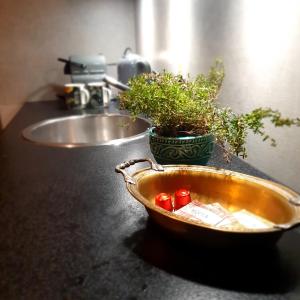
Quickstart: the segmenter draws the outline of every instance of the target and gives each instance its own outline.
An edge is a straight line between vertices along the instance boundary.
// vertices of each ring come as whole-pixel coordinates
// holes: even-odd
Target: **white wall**
[[[130,46],[135,50],[135,0],[90,0],[86,1],[74,0],[54,0],[50,1],[30,0],[25,1],[11,0],[0,0],[0,118],[4,126],[8,123],[21,105],[26,101],[46,100],[55,99],[55,95],[61,88],[62,84],[69,81],[69,77],[63,74],[63,64],[56,61],[58,57],[67,57],[72,54],[96,54],[101,52],[106,56],[108,63],[118,60],[126,47]],[[111,70],[113,76],[115,70]]]
[[[138,50],[150,60],[153,67],[159,70],[166,69],[176,72],[196,74],[200,72],[206,72],[216,56],[222,58],[225,64],[226,76],[220,100],[222,104],[230,106],[238,113],[246,112],[256,107],[271,107],[279,110],[287,116],[294,117],[300,116],[300,1],[294,0],[184,0],[139,0],[137,7],[137,42]],[[278,141],[278,146],[272,149],[267,142],[262,142],[260,138],[250,135],[248,141],[249,156],[248,161],[254,166],[300,192],[300,128],[283,129],[271,127],[267,124],[270,133]]]

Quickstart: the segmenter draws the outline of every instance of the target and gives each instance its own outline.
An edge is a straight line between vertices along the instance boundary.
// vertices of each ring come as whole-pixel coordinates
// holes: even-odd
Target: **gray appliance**
[[[69,57],[70,65],[70,69],[71,81],[74,83],[82,83],[99,82],[103,81],[104,76],[107,70],[105,56],[101,54],[96,55],[73,55]]]
[[[128,88],[127,84],[129,79],[142,73],[146,73],[151,72],[150,64],[142,57],[132,52],[131,48],[126,48],[121,59],[120,59],[118,63],[114,63],[106,64],[106,60],[104,54],[92,55],[73,55],[68,58],[70,59],[58,58],[58,61],[65,62],[64,70],[64,74],[71,75],[71,82],[76,84],[77,83],[84,84],[105,82],[108,86],[110,85],[122,90],[127,90]],[[118,80],[115,79],[107,75],[107,65],[113,66],[117,65]]]
[[[118,63],[117,67],[118,75],[118,81],[122,82],[123,84],[127,84],[129,79],[133,77],[143,73],[147,73],[151,72],[151,68],[149,63],[142,57],[134,52],[129,47],[125,49],[125,50],[122,57]]]
[[[103,81],[103,79],[106,73],[107,68],[105,56],[101,54],[97,55],[74,55],[70,56],[68,60],[63,58],[58,58],[58,61],[65,63],[64,70],[64,74],[71,75],[71,83],[82,83],[99,82]]]

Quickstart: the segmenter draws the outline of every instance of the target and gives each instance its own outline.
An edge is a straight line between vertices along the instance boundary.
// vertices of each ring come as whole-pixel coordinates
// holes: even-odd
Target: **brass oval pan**
[[[233,171],[204,166],[170,165],[158,165],[148,158],[131,160],[116,166],[116,172],[123,174],[128,191],[140,202],[144,205],[150,216],[155,222],[175,235],[189,239],[206,246],[231,246],[274,245],[284,232],[300,224],[300,197],[297,193],[282,185],[271,181]],[[176,215],[155,205],[154,198],[159,193],[164,192],[173,194],[175,190],[182,187],[188,188],[191,192],[192,198],[207,203],[217,202],[232,212],[244,209],[273,223],[272,228],[262,229],[247,229],[243,228],[227,229],[222,229],[192,221],[191,219]],[[140,162],[149,162],[152,167],[141,169],[130,175],[124,169]]]

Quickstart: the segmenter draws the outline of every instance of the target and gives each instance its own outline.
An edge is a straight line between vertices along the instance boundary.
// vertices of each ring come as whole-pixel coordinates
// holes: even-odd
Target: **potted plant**
[[[169,164],[206,164],[212,152],[214,143],[222,147],[226,160],[230,159],[231,153],[245,158],[247,154],[245,146],[247,134],[249,130],[262,136],[263,141],[270,140],[273,147],[276,143],[264,130],[264,119],[268,119],[276,126],[288,126],[295,125],[300,126],[300,119],[283,118],[280,112],[269,108],[258,108],[246,114],[236,114],[229,107],[221,108],[217,100],[224,78],[224,67],[221,61],[216,60],[215,64],[211,67],[207,75],[199,74],[194,80],[186,79],[181,75],[174,75],[169,72],[143,74],[130,80],[129,84],[130,89],[120,95],[120,107],[129,111],[134,118],[141,114],[147,117],[152,121],[153,127],[150,131],[150,145],[151,151],[158,163]]]

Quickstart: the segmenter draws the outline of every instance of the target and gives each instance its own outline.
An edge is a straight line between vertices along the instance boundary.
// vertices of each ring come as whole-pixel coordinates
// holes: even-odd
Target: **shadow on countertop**
[[[230,249],[206,249],[184,241],[184,242],[169,236],[165,231],[161,230],[148,218],[144,229],[137,231],[130,237],[124,241],[125,246],[132,250],[136,255],[148,263],[169,273],[197,283],[232,291],[263,294],[284,294],[294,290],[300,277],[300,264],[293,260],[300,252],[300,237],[295,237],[292,232],[287,234],[291,235],[285,243],[285,248],[279,245],[272,248],[239,250]],[[298,238],[299,243],[293,243],[294,239]]]

